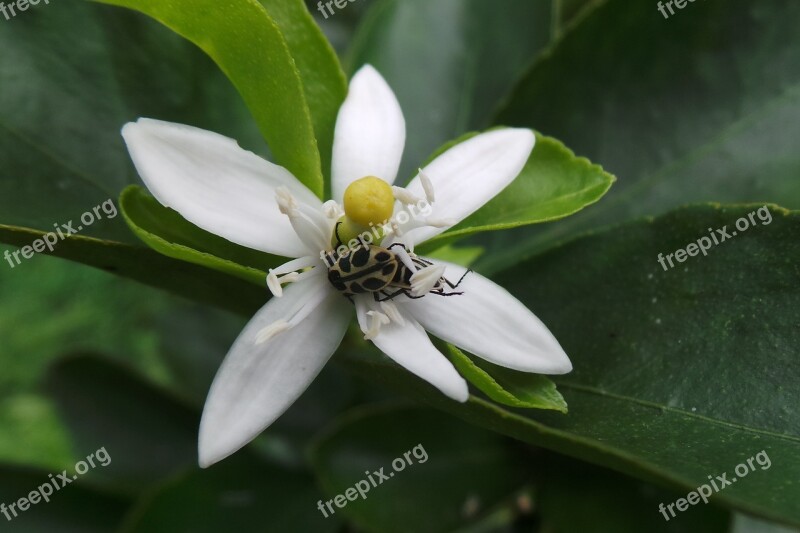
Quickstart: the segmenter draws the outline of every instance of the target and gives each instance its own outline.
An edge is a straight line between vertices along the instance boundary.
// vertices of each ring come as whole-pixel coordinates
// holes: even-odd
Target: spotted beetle
[[[359,245],[340,255],[335,249],[327,253],[325,259],[328,269],[328,281],[350,301],[357,294],[371,293],[376,301],[388,301],[402,294],[414,299],[421,298],[425,295],[415,296],[411,293],[411,278],[414,274],[392,249],[399,246],[408,253],[402,243],[394,243],[387,248],[368,244],[361,240]],[[460,292],[447,292],[446,287],[455,290],[470,271],[469,269],[455,284],[443,277],[438,280],[429,293],[443,296],[450,296],[464,294]],[[411,260],[418,268],[426,268],[433,263],[412,255]],[[338,241],[338,223],[336,231]]]

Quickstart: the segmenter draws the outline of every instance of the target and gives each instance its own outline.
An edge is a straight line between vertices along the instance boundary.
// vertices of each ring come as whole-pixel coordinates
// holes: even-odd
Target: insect
[[[346,297],[352,301],[352,297],[357,294],[371,293],[377,302],[390,300],[402,294],[414,299],[421,298],[426,295],[413,296],[411,278],[414,273],[398,255],[405,254],[420,269],[433,264],[410,253],[402,243],[395,243],[386,248],[369,244],[361,240],[359,245],[342,254],[332,250],[325,257],[328,269],[328,279],[332,285]],[[471,270],[469,270],[454,284],[442,276],[428,293],[443,296],[451,296],[463,294],[463,292],[454,292]],[[402,248],[396,252],[392,250],[397,247]]]

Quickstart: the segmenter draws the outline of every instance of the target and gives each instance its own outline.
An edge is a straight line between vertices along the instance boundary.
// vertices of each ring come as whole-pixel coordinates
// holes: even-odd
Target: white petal
[[[355,74],[350,83],[348,95],[340,109],[336,123],[332,163],[332,198],[341,203],[345,189],[354,180],[367,176],[376,176],[392,184],[396,178],[404,148],[406,131],[403,114],[395,95],[383,77],[371,65],[365,65]]]
[[[239,147],[236,141],[212,132],[189,126],[147,119],[140,119],[135,123],[126,123],[122,132],[132,159],[142,179],[151,193],[164,205],[174,209],[189,221],[205,230],[247,247],[283,256],[294,257],[318,252],[306,248],[297,237],[287,217],[280,213],[275,196],[276,189],[281,186],[287,187],[298,200],[321,208],[321,201],[296,179],[288,170],[268,162],[254,154]]]
[[[370,340],[389,357],[409,371],[433,385],[450,398],[460,402],[466,402],[469,396],[467,384],[447,358],[434,347],[426,333],[417,321],[407,314],[403,318],[402,323],[394,322],[382,326],[378,335]],[[359,314],[359,322],[363,330],[368,329],[370,324],[363,322],[364,317]],[[367,302],[371,308],[376,309],[374,302]],[[362,296],[361,298],[372,300],[371,296]]]
[[[531,130],[506,128],[480,134],[449,149],[424,168],[424,172],[431,180],[437,201],[432,206],[431,219],[448,220],[452,226],[476,211],[510,184],[519,174],[525,165],[535,145],[535,135]],[[442,232],[447,228],[422,227],[409,232],[410,239],[418,244]],[[425,198],[425,191],[418,174],[406,188],[412,195]]]
[[[200,466],[206,467],[225,458],[247,444],[287,410],[309,385],[318,374],[342,340],[352,313],[350,304],[330,287],[324,276],[316,276],[287,287],[282,298],[273,298],[250,321],[235,342],[215,377],[206,402],[200,427],[199,450]],[[303,321],[291,329],[278,333],[262,344],[255,343],[260,332],[272,324],[288,321],[306,305],[317,306]],[[315,303],[315,296],[324,290],[328,293],[321,303]]]
[[[418,300],[402,300],[400,306],[418,320],[426,330],[438,337],[495,364],[521,371],[544,374],[563,374],[572,371],[571,362],[556,339],[543,323],[523,304],[502,287],[474,272],[469,272],[455,291],[464,293],[446,297],[430,294]],[[447,266],[444,276],[453,283],[457,282],[466,271],[464,267],[444,262]]]

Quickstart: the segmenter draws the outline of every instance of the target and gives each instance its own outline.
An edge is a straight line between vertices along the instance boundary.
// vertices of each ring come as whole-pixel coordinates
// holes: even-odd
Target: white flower
[[[275,296],[251,319],[228,353],[208,394],[200,429],[199,447],[200,465],[208,466],[237,451],[275,421],[311,383],[341,342],[355,307],[358,323],[368,339],[393,360],[459,402],[468,400],[468,386],[446,357],[435,348],[425,331],[498,365],[525,372],[559,374],[571,371],[570,361],[552,334],[527,308],[504,289],[472,271],[466,275],[456,291],[464,294],[446,297],[428,293],[443,275],[452,282],[461,279],[467,270],[460,266],[439,262],[414,273],[412,294],[426,294],[416,300],[403,295],[379,303],[369,294],[356,295],[352,304],[327,280],[328,268],[320,252],[332,248],[331,241],[347,187],[367,176],[377,176],[390,185],[396,178],[405,142],[405,122],[396,97],[378,72],[368,65],[355,74],[337,120],[332,163],[332,200],[324,204],[288,171],[240,148],[235,141],[198,128],[146,119],[125,125],[122,132],[137,170],[153,195],[164,205],[173,208],[193,224],[240,245],[295,259],[270,272],[267,282]],[[470,215],[507,186],[519,174],[534,147],[535,135],[527,129],[500,129],[481,134],[449,149],[426,167],[406,188],[390,188],[394,213],[419,200],[429,202],[429,214],[394,225],[381,244],[404,243],[393,248],[412,272],[421,266],[408,251]]]

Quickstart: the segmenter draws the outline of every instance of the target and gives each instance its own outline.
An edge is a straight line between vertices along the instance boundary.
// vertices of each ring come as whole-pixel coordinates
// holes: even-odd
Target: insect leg
[[[335,234],[337,241],[337,248],[343,244],[339,235],[339,226],[343,223],[340,221],[336,223],[335,228]]]
[[[376,302],[382,302],[386,301],[391,300],[408,290],[406,289],[398,289],[396,292],[390,293],[384,290],[373,293]],[[380,299],[379,294],[385,297]]]
[[[468,269],[455,284],[454,284],[444,277],[442,277],[442,280],[446,282],[450,287],[452,289],[456,289],[463,281],[467,275],[473,271],[472,269]]]

